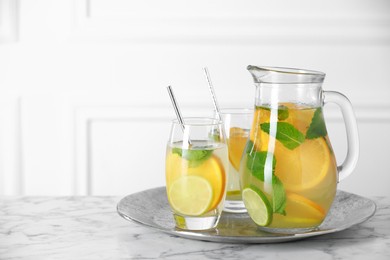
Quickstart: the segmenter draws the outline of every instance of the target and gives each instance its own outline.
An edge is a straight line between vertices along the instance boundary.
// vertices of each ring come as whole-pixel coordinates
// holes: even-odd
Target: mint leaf
[[[286,122],[277,122],[276,125],[276,136],[274,136],[277,140],[281,142],[285,147],[291,150],[295,149],[297,147],[304,142],[305,138],[304,134],[303,134],[291,124]],[[270,123],[264,123],[260,125],[260,126],[263,131],[269,134],[270,134]]]
[[[289,111],[287,106],[281,105],[278,108],[278,120],[283,120],[287,119],[289,115]]]
[[[314,139],[319,137],[323,137],[327,135],[327,132],[325,122],[323,117],[322,108],[320,107],[318,108],[317,108],[313,116],[312,121],[306,134],[306,138],[309,139]]]
[[[182,156],[182,149],[180,148],[173,148],[172,151],[173,154],[178,154],[181,158]]]
[[[189,161],[189,167],[196,167],[200,165],[205,161],[211,156],[213,151],[211,150],[193,150],[177,148],[173,148],[171,152],[177,154],[183,158],[184,158]]]
[[[251,171],[253,176],[264,182],[264,176],[266,169],[266,165],[268,157],[268,152],[266,151],[260,151],[247,155],[247,165],[246,163],[247,168]],[[269,155],[272,155],[272,175],[274,174],[276,162],[275,156],[271,154]]]
[[[254,143],[250,140],[248,140],[244,149],[245,153],[247,154],[251,153],[254,147]]]
[[[275,156],[265,151],[259,151],[252,154],[247,154],[247,162],[246,167],[251,171],[252,175],[264,183],[264,176],[267,172],[266,167],[267,159],[269,159],[269,155],[272,155],[272,198],[273,212],[285,215],[286,199],[286,195],[283,184],[275,174],[276,159]]]
[[[273,198],[272,202],[273,206],[273,211],[274,213],[278,213],[284,215],[286,215],[285,209],[286,205],[286,195],[285,190],[283,186],[283,184],[275,174],[273,177],[272,186]]]
[[[278,112],[277,110],[278,116],[278,120],[281,120],[282,121],[288,118],[289,114],[289,112],[288,107],[283,105],[279,105],[278,108]],[[274,108],[261,107],[265,110],[270,111],[272,110],[270,109],[274,110]]]

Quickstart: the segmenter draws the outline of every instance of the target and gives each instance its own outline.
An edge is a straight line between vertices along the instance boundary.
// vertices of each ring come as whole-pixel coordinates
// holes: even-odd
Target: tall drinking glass
[[[228,179],[226,199],[224,205],[224,211],[234,213],[242,213],[247,212],[241,196],[239,171],[241,158],[247,141],[248,139],[253,116],[253,109],[241,108],[226,108],[221,110],[220,113],[224,124],[224,128],[226,135],[228,147],[229,160],[228,165]]]
[[[205,230],[214,228],[218,223],[221,214],[226,193],[226,173],[228,157],[227,148],[223,134],[222,122],[216,119],[210,118],[184,118],[184,125],[182,125],[176,120],[172,121],[171,131],[166,152],[166,185],[168,201],[171,207],[177,228],[188,230]]]

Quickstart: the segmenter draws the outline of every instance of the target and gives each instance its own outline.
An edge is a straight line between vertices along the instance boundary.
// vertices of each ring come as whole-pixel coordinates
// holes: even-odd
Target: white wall
[[[165,145],[169,132],[169,122],[174,116],[165,86],[172,85],[185,115],[208,115],[212,113],[212,104],[201,68],[208,65],[221,106],[253,106],[254,90],[251,78],[245,68],[248,64],[299,67],[327,72],[324,89],[340,91],[347,95],[354,105],[360,131],[361,155],[355,173],[339,185],[341,189],[364,195],[390,195],[390,166],[388,162],[390,141],[390,4],[385,0],[311,1],[307,0],[281,1],[249,0],[245,1],[221,0],[212,1],[200,0],[191,2],[175,0],[51,0],[0,0],[0,195],[39,195],[102,194],[123,195],[164,184],[164,167]],[[341,115],[336,107],[326,107],[329,133],[340,163],[346,154],[346,143]]]

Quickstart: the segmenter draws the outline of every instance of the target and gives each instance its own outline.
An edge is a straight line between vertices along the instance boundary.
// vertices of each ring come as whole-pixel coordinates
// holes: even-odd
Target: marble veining
[[[117,197],[17,197],[13,198],[3,197],[0,201],[0,259],[269,259],[273,258],[286,259],[390,259],[390,197],[376,197],[372,198],[377,204],[377,212],[372,218],[365,222],[340,232],[287,243],[271,244],[230,244],[198,241],[172,236],[121,218],[116,211],[116,205],[121,198]]]

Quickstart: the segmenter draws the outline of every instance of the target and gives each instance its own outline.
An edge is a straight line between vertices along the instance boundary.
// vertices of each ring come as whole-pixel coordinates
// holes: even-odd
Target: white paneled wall
[[[299,67],[327,72],[324,89],[340,91],[347,95],[354,105],[360,131],[361,155],[355,173],[340,184],[339,188],[364,195],[390,195],[390,167],[388,163],[390,138],[390,2],[382,0],[311,1],[307,0],[285,1],[249,0],[245,1],[221,0],[210,1],[148,0],[36,0],[0,0],[0,195],[67,195],[71,194],[122,195],[164,184],[164,167],[165,145],[169,132],[170,120],[174,115],[165,87],[171,84],[185,115],[212,115],[212,104],[202,70],[205,65],[209,67],[221,107],[253,106],[254,88],[251,77],[245,68],[248,64]],[[346,154],[346,141],[341,114],[334,106],[326,107],[329,134],[340,163]]]

